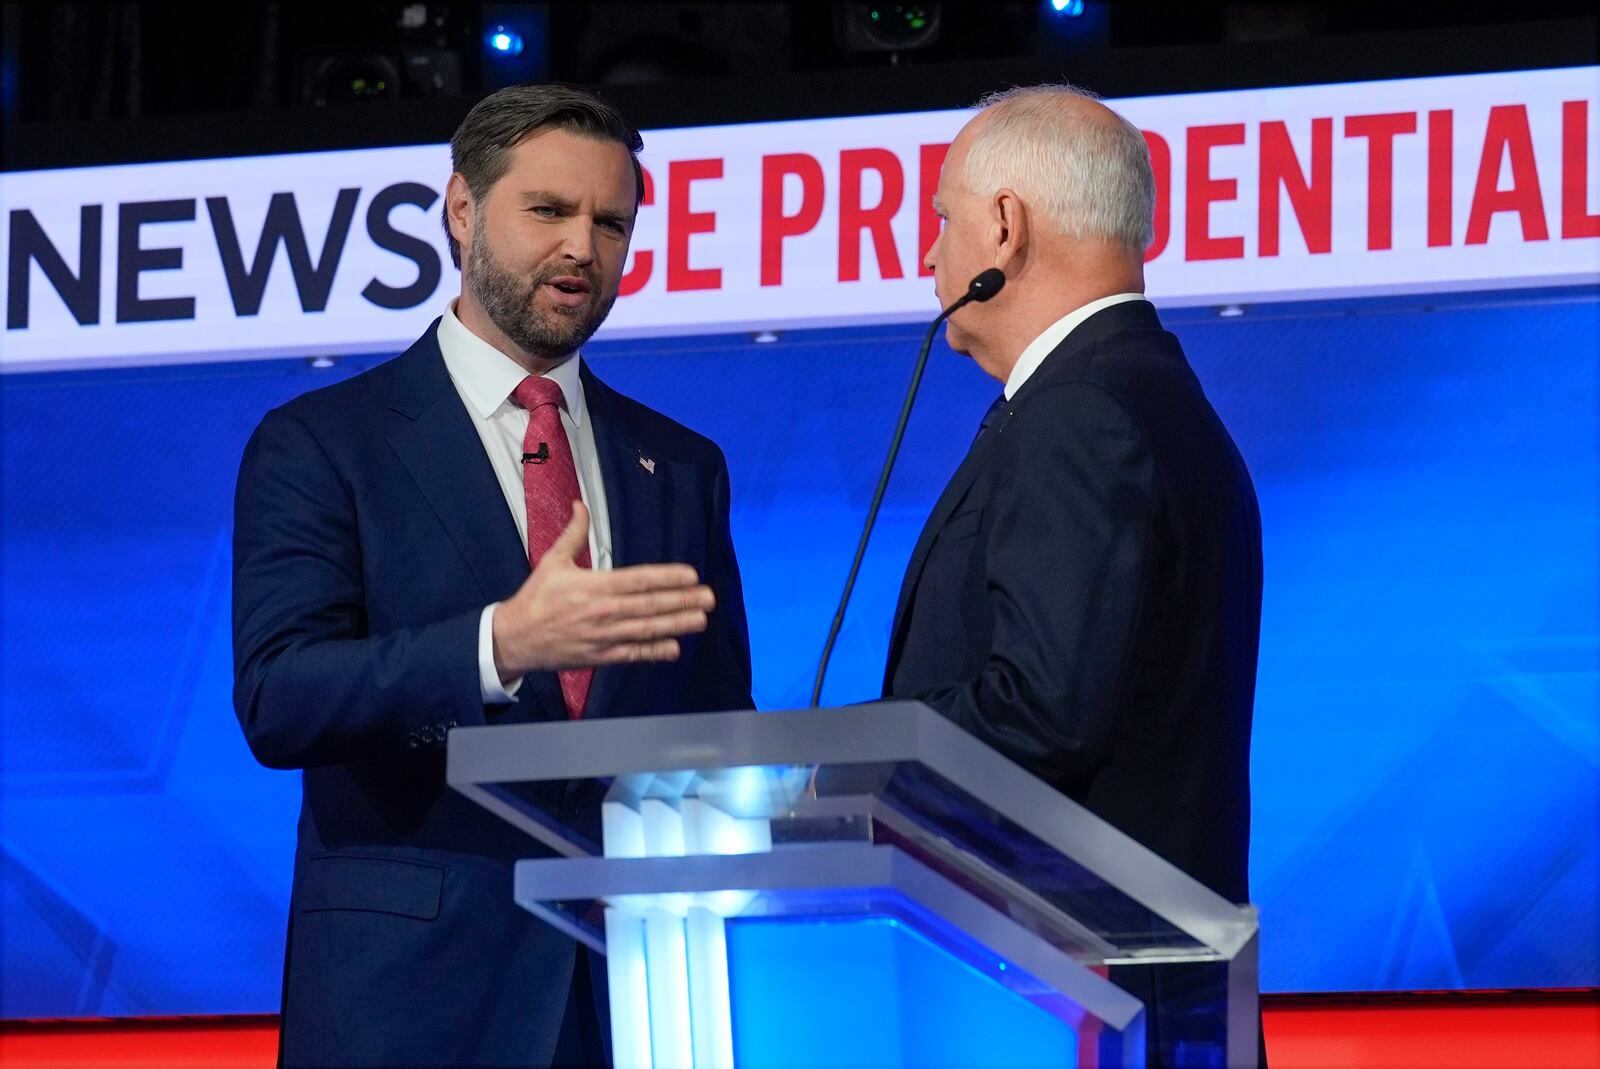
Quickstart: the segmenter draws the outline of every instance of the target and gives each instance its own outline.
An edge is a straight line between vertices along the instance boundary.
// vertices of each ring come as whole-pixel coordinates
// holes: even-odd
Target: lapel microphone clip
[[[537,452],[523,452],[521,458],[523,464],[544,464],[549,458],[549,452],[548,443],[541,441]]]

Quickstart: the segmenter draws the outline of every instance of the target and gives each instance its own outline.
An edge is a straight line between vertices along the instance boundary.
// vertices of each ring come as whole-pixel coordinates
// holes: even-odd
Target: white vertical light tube
[[[643,824],[645,857],[685,856],[685,836],[683,820],[678,808],[671,801],[655,798],[645,798],[640,805]]]
[[[650,1042],[654,1060],[664,1069],[690,1069],[694,1064],[691,1036],[685,925],[682,915],[659,908],[651,908],[645,911],[644,933],[647,967]]]
[[[634,858],[646,856],[644,820],[642,814],[627,804],[616,801],[605,801],[601,807],[603,855],[608,858]]]
[[[719,914],[702,907],[690,907],[685,917],[689,1005],[695,1069],[734,1069],[732,1040],[730,990],[724,922]]]
[[[699,896],[676,894],[625,896],[606,910],[608,974],[611,980],[612,1028],[616,1069],[733,1069],[731,1008],[724,914],[738,912],[752,896],[748,891],[728,891]],[[606,857],[652,857],[763,852],[771,849],[770,820],[760,817],[737,817],[718,805],[695,797],[645,798],[636,808],[616,800],[602,806],[604,849]],[[760,808],[746,795],[765,790],[765,769],[737,769],[723,776],[723,801],[738,812]]]
[[[643,918],[636,913],[610,907],[605,912],[607,974],[608,978],[613,1060],[615,1069],[653,1069],[650,1022],[650,1005],[645,948],[645,931]]]

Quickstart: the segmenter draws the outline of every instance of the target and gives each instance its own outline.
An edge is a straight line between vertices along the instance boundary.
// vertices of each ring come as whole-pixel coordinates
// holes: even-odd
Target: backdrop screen
[[[1588,290],[1516,297],[1263,307],[1229,320],[1194,311],[1167,317],[1252,468],[1263,510],[1267,575],[1253,761],[1253,892],[1262,910],[1264,988],[1276,991],[1600,986],[1600,706],[1597,628],[1597,375],[1600,297]],[[254,765],[230,709],[229,560],[231,494],[243,442],[267,408],[377,362],[363,357],[318,370],[300,360],[0,377],[3,412],[3,713],[0,717],[1,1016],[199,1014],[276,1010],[298,796],[298,777]],[[802,706],[921,333],[911,326],[792,332],[766,345],[744,335],[592,344],[585,356],[607,381],[718,440],[731,460],[736,541],[745,576],[760,706]],[[923,518],[963,452],[997,385],[939,345],[834,662],[825,702],[875,697],[900,574]]]

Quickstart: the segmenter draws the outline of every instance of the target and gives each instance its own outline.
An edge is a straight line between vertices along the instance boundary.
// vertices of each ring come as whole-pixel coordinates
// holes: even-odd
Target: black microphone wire
[[[866,519],[836,612],[833,618],[821,656],[810,700],[810,707],[818,707],[831,654],[842,626],[848,605],[902,441],[938,327],[951,315],[971,301],[986,301],[999,291],[1005,280],[1000,269],[992,268],[980,274],[969,286],[967,293],[941,312],[929,327],[921,347],[881,472],[869,506]]]

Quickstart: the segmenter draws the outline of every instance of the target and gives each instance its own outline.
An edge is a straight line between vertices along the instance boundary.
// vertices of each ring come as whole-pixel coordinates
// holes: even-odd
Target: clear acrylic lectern
[[[448,737],[449,784],[559,854],[516,864],[514,897],[535,914],[607,956],[614,1061],[618,1069],[773,1069],[780,1067],[1142,1067],[1145,1063],[1145,1005],[1106,977],[1111,969],[1133,966],[1163,992],[1178,990],[1191,1026],[1178,1057],[1195,1066],[1255,1066],[1257,1050],[1257,926],[1254,909],[1228,902],[919,703],[889,702],[828,710],[677,715],[456,729]]]

